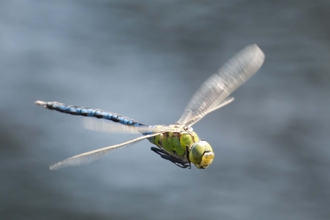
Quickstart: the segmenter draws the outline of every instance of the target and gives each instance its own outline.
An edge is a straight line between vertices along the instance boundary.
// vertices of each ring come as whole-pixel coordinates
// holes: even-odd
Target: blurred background
[[[2,0],[0,4],[0,140],[0,219],[199,219],[231,219],[235,220],[278,219],[303,220],[330,219],[330,135],[330,74],[330,12],[328,0],[311,1],[307,0],[275,1],[237,0],[207,1],[98,0],[22,1]],[[48,165],[76,154],[126,141],[137,135],[99,133],[83,129],[83,118],[50,111],[34,105],[35,100],[54,101],[97,108],[120,113],[147,124],[171,124],[179,118],[189,100],[201,83],[239,50],[255,42],[266,54],[265,63],[258,73],[234,93],[235,102],[209,115],[194,126],[194,130],[214,147],[216,156],[212,165],[205,170],[179,168],[150,151],[151,143],[144,141],[114,152],[87,166],[50,171]]]

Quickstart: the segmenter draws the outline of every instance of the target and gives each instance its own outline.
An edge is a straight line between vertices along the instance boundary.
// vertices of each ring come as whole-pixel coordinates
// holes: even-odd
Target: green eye
[[[205,141],[198,141],[200,142],[196,142],[192,147],[189,153],[189,159],[197,168],[201,168],[202,169],[206,168],[212,163],[214,156],[213,150],[209,143],[208,143]]]

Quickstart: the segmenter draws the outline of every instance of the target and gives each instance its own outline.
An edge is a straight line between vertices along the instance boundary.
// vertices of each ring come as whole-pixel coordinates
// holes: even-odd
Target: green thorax
[[[165,132],[149,139],[150,142],[156,145],[160,148],[164,149],[171,154],[173,154],[181,157],[186,155],[186,147],[191,148],[191,147],[194,143],[199,141],[199,138],[197,134],[191,129],[190,131],[172,132]]]

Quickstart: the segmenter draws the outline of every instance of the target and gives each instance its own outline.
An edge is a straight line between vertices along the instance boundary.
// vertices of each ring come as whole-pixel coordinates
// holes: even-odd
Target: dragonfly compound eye
[[[214,157],[214,153],[212,148],[208,142],[204,141],[198,141],[200,142],[196,142],[191,148],[191,149],[189,153],[189,159],[196,167],[200,169],[204,169],[208,167],[213,161]]]

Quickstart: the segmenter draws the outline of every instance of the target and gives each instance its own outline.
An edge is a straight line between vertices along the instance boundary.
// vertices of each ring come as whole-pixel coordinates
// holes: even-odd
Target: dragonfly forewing
[[[212,75],[204,82],[191,99],[177,123],[183,126],[191,126],[200,120],[207,114],[219,108],[216,107],[234,91],[256,73],[262,65],[264,60],[264,54],[258,46],[254,44],[246,47],[239,52],[222,67],[220,69],[218,73]],[[219,107],[225,106],[223,105]]]
[[[234,98],[232,97],[228,97],[230,98],[227,98],[220,103],[216,103],[215,101],[215,105],[213,105],[205,112],[204,116],[212,112],[229,104],[234,101]],[[203,115],[198,115],[193,118],[190,118],[190,120],[186,122],[185,126],[189,127],[196,123],[201,119],[203,118]]]

